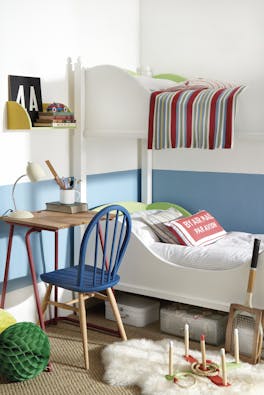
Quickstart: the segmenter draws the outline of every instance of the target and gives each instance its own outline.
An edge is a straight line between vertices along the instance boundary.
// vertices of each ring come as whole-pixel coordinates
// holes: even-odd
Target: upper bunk
[[[81,100],[78,107],[82,110],[78,119],[82,118],[82,128],[83,134],[90,137],[125,136],[148,139],[148,148],[154,149],[179,148],[200,148],[204,149],[227,148],[232,148],[234,130],[237,98],[244,89],[243,85],[202,78],[191,79],[187,80],[183,77],[164,73],[161,78],[138,75],[113,65],[101,65],[89,68],[85,68],[77,63],[80,71],[77,80],[75,70],[74,77],[75,95],[79,96]],[[167,79],[163,76],[172,76],[177,78]]]
[[[147,137],[149,108],[150,96],[152,92],[170,87],[175,86],[175,82],[170,80],[153,78],[145,76],[135,75],[125,70],[115,66],[107,65],[102,65],[85,70],[86,104],[85,112],[86,114],[85,129],[88,136],[109,136],[114,135],[140,137]]]

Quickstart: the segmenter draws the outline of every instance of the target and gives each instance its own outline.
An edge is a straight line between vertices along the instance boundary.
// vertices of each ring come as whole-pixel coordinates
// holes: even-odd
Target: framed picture
[[[42,102],[41,87],[40,78],[36,77],[31,77],[8,75],[9,91],[9,101],[15,101],[24,107],[27,111],[30,117],[33,124],[36,120],[38,116],[38,112],[43,110],[42,106]]]

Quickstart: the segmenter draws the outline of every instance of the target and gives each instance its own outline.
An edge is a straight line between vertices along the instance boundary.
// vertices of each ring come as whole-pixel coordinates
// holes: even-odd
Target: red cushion
[[[211,214],[204,210],[194,214],[194,215],[176,220],[171,221],[166,223],[166,225],[171,232],[176,236],[180,244],[190,246],[195,246],[206,245],[212,243],[222,237],[227,233],[218,222]]]

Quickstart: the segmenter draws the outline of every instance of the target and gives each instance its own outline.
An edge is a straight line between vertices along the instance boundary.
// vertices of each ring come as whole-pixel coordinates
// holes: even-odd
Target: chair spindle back
[[[110,205],[97,213],[91,222],[87,227],[83,237],[80,249],[78,281],[81,287],[85,265],[93,266],[92,277],[93,286],[101,286],[106,285],[112,281],[116,276],[128,244],[131,232],[131,220],[130,215],[124,207],[117,205]],[[100,272],[100,276],[98,276],[99,270]]]

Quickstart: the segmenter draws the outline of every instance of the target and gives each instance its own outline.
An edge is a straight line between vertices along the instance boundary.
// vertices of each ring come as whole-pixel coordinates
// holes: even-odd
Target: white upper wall
[[[139,17],[139,0],[65,0],[64,2],[48,0],[43,1],[35,0],[10,0],[1,2],[0,9],[0,51],[1,55],[0,72],[0,123],[2,127],[0,138],[1,153],[0,160],[0,167],[9,170],[1,172],[0,185],[11,184],[19,175],[23,174],[28,160],[35,160],[41,163],[48,158],[53,163],[59,173],[66,176],[69,172],[69,132],[52,130],[46,131],[7,131],[5,121],[5,103],[8,99],[8,75],[34,76],[41,78],[43,102],[59,101],[67,103],[67,90],[66,69],[67,57],[71,56],[74,62],[79,55],[87,66],[93,66],[97,64],[112,64],[131,69],[135,69],[138,63]],[[116,159],[118,148],[112,152],[113,162],[110,154],[106,166],[103,160],[98,164],[97,172],[123,170],[121,165],[117,170]],[[87,151],[92,164],[94,156],[104,158],[107,142],[92,143],[92,150]],[[137,155],[129,155],[125,170],[137,168]]]
[[[66,176],[69,172],[69,133],[64,131],[37,131],[23,132],[5,131],[5,103],[8,98],[8,74],[35,76],[41,77],[43,101],[67,101],[66,60],[69,55],[75,60],[79,56],[88,68],[98,64],[112,64],[134,70],[141,62],[142,66],[150,65],[155,73],[168,71],[182,74],[188,77],[199,76],[233,81],[246,84],[248,88],[239,98],[237,129],[240,135],[263,134],[261,93],[263,89],[264,49],[262,17],[264,13],[264,0],[110,0],[68,0],[62,2],[31,0],[10,0],[0,3],[0,48],[1,52],[0,73],[0,115],[2,127],[0,138],[1,154],[0,167],[9,170],[1,173],[0,185],[11,184],[24,170],[28,160],[44,161],[49,158],[60,174]],[[264,172],[264,162],[259,159],[263,144],[261,139],[256,140],[247,137],[247,141],[235,139],[235,149],[233,154],[222,152],[212,156],[214,162],[208,165],[209,153],[178,152],[177,162],[174,153],[154,152],[154,167],[173,168],[220,171],[259,172]],[[134,169],[138,167],[137,144],[136,140],[125,141],[97,139],[87,140],[87,174]],[[121,152],[124,159],[120,161]]]
[[[249,172],[264,172],[264,166],[258,158],[261,150],[264,146],[264,139],[254,138],[254,134],[264,134],[263,119],[263,103],[262,94],[264,87],[264,27],[263,23],[264,7],[264,0],[141,0],[141,67],[151,66],[154,73],[169,72],[183,75],[187,77],[202,77],[234,82],[240,84],[246,85],[247,89],[239,96],[236,121],[235,150],[228,152],[220,151],[217,155],[195,150],[178,150],[176,158],[176,152],[154,152],[154,167],[161,168],[214,171]]]

